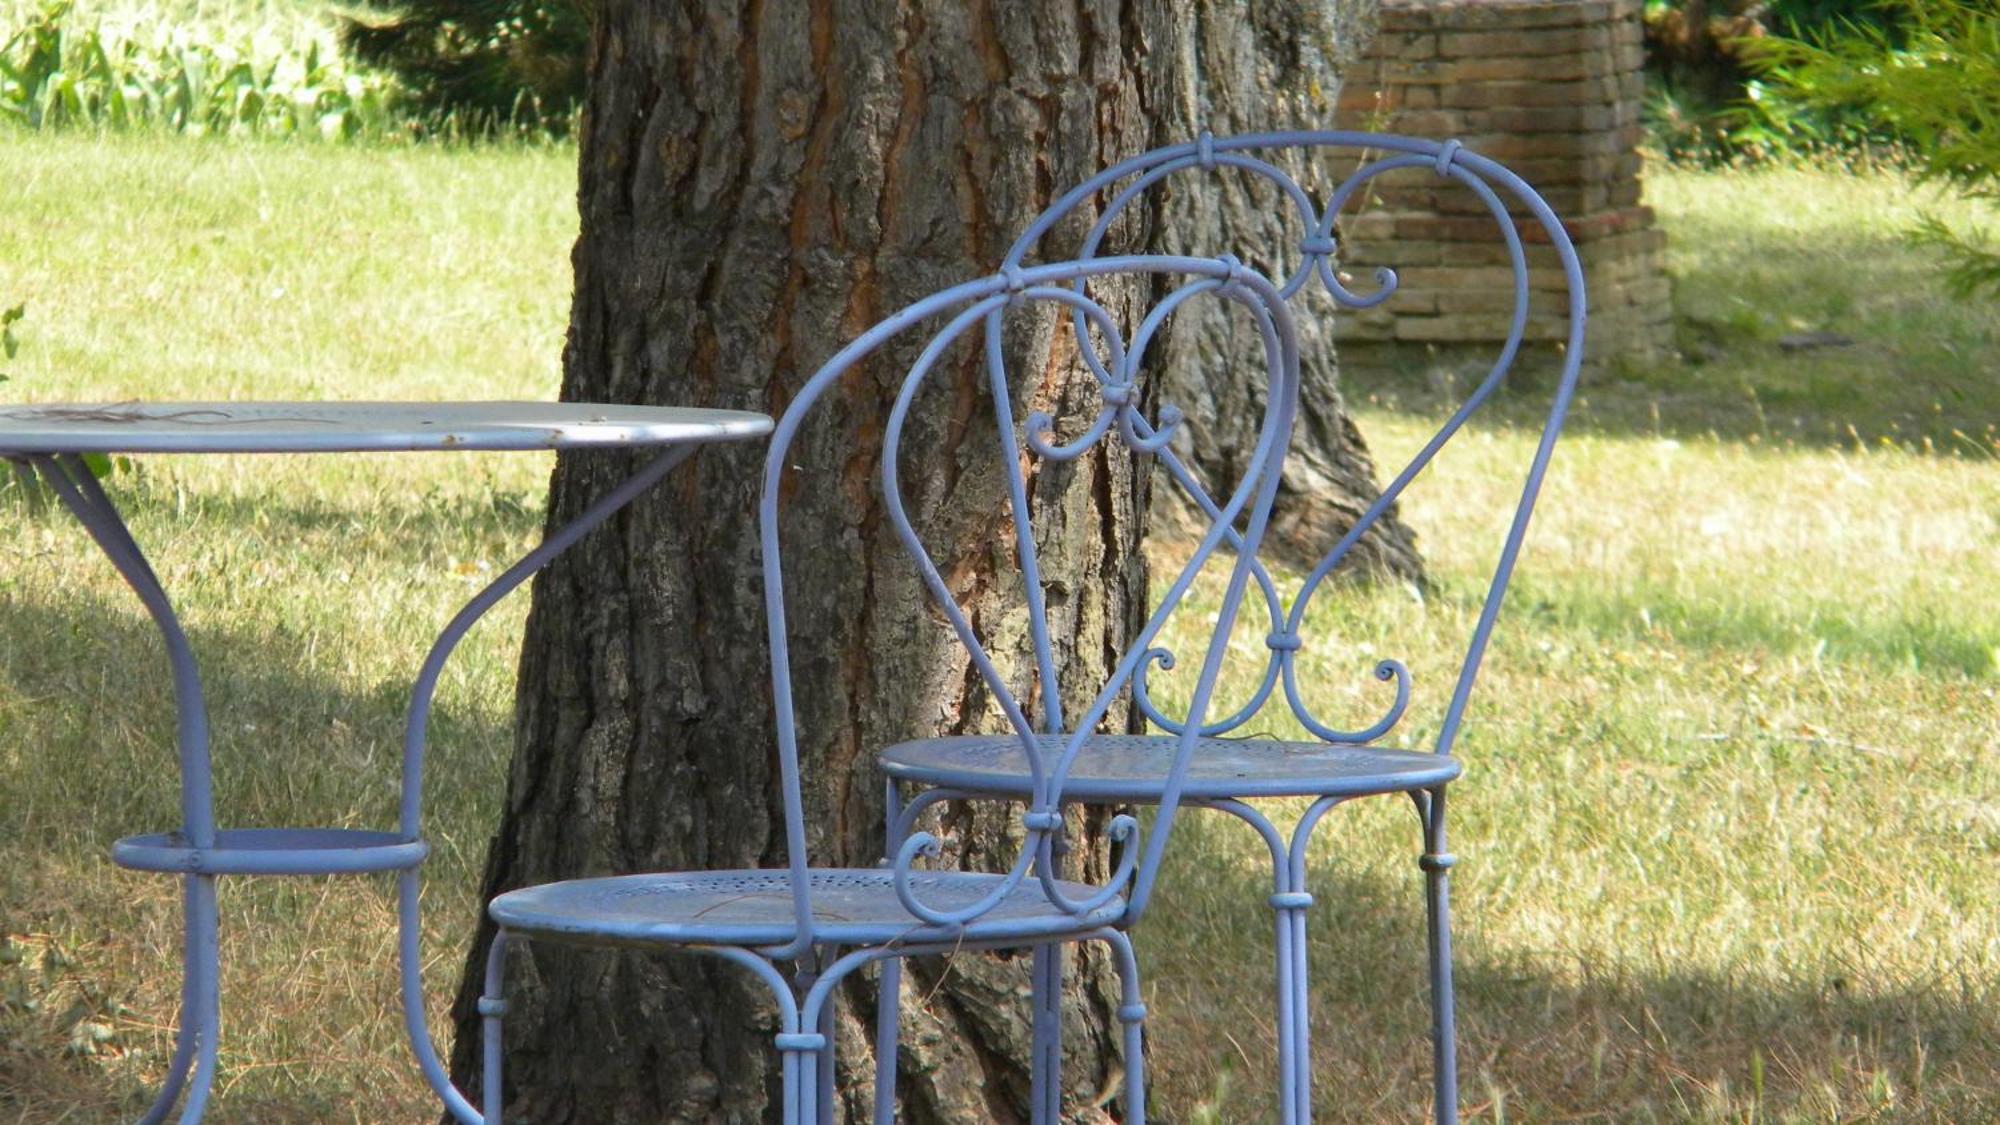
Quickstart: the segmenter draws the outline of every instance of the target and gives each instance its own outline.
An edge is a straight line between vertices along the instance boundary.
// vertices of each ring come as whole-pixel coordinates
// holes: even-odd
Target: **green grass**
[[[1981,1121],[2000,1108],[2000,764],[2000,466],[1984,426],[2000,417],[1994,314],[1927,289],[1928,263],[1894,238],[1910,205],[1896,179],[1802,171],[1654,179],[1690,333],[1723,341],[1704,363],[1600,376],[1561,451],[1462,746],[1469,774],[1452,799],[1466,1106],[1481,1120]],[[0,307],[27,301],[8,398],[544,396],[553,393],[568,286],[573,153],[560,149],[396,150],[5,135],[0,170],[28,221],[0,225]],[[521,550],[537,529],[546,458],[441,456],[145,460],[113,483],[185,613],[213,686],[223,803],[236,823],[386,823],[406,675],[478,574]],[[159,1071],[173,1017],[178,908],[170,885],[110,867],[108,840],[171,822],[171,708],[156,643],[131,599],[67,520],[11,508],[0,567],[0,929],[0,1121],[115,1120]],[[405,1120],[426,1117],[427,1095],[399,1051],[387,887],[367,880],[235,881],[224,894],[227,1035],[219,1121]],[[1411,1120],[1428,1104],[1421,905],[1409,806],[1373,800],[1331,815],[1312,851],[1316,1066],[1325,1121]],[[1156,1096],[1175,1119],[1259,1120],[1269,1102],[1266,886],[1254,841],[1231,823],[1191,814],[1142,942],[1150,979]],[[1456,445],[1408,505],[1437,582],[1429,593],[1341,591],[1315,613],[1306,663],[1330,719],[1360,723],[1386,702],[1367,668],[1386,655],[1407,658],[1418,679],[1412,737],[1432,729],[1526,435],[1503,421]],[[520,602],[477,632],[444,684],[428,815],[441,847],[428,872],[432,995],[454,986],[504,772]],[[1381,379],[1350,387],[1381,459],[1422,440],[1429,402]],[[1771,343],[1795,318],[1862,338],[1859,349],[1785,357]]]
[[[1,304],[27,303],[8,398],[250,397],[381,398],[553,396],[566,311],[575,154],[547,148],[365,151],[336,148],[16,134],[0,139],[0,172],[27,222],[0,224]],[[392,824],[393,777],[408,679],[434,632],[482,578],[517,556],[536,533],[549,458],[444,454],[323,458],[148,458],[113,483],[184,612],[210,683],[221,806],[241,824]],[[103,857],[112,837],[173,821],[171,719],[158,644],[115,577],[67,520],[0,501],[15,528],[0,544],[0,916],[20,958],[0,978],[36,1011],[0,1000],[0,1120],[114,1120],[162,1063],[173,1018],[178,906],[169,883],[116,871]],[[422,1089],[396,1061],[390,898],[380,882],[234,880],[223,897],[228,987],[224,1121],[412,1120],[426,1115]],[[436,993],[448,995],[475,909],[475,877],[501,792],[517,637],[525,601],[504,604],[457,655],[442,687],[429,807],[440,844],[429,895]],[[300,929],[293,940],[258,947],[244,938],[279,917]],[[117,1029],[85,1059],[71,1049],[82,1022]]]
[[[2000,347],[2000,302],[1951,300],[1941,291],[1942,265],[1935,253],[1910,249],[1904,237],[1928,210],[1959,226],[2000,236],[2000,218],[1991,209],[1924,188],[1891,167],[1852,169],[1829,165],[1699,171],[1649,166],[1646,197],[1668,234],[1681,363],[1619,364],[1590,381],[1577,406],[1576,425],[1609,433],[1686,438],[1712,436],[1781,447],[1883,445],[1988,459],[2000,454],[2000,381],[1993,378],[1994,356]],[[1422,412],[1438,405],[1432,388],[1393,382],[1363,388],[1382,404]],[[1816,331],[1840,333],[1852,345],[1786,352],[1782,337]]]

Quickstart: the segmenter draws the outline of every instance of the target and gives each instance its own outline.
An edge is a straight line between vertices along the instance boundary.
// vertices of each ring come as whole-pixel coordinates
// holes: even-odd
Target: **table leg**
[[[192,1005],[183,1011],[183,1020],[192,1022],[197,1042],[197,1056],[181,1117],[182,1125],[194,1125],[202,1120],[213,1086],[218,1057],[220,1030],[219,981],[219,921],[215,876],[189,876],[187,940],[195,952],[191,987],[187,988]]]
[[[673,446],[596,501],[477,593],[445,626],[427,654],[414,685],[405,725],[399,831],[406,840],[421,840],[422,770],[430,713],[437,682],[448,659],[470,628],[506,595],[693,454],[697,445]],[[428,1026],[421,972],[420,884],[417,868],[398,873],[398,895],[400,995],[407,1038],[424,1077],[452,1117],[467,1125],[482,1121],[482,1114],[456,1088],[433,1043]]]
[[[31,457],[29,463],[93,539],[140,600],[161,634],[169,657],[176,693],[177,737],[181,790],[182,833],[193,848],[209,848],[216,844],[205,698],[191,646],[158,578],[84,459],[74,455]],[[187,1085],[182,1122],[199,1122],[213,1084],[219,1026],[219,985],[218,919],[214,876],[186,876],[184,895],[182,1006],[176,1048],[165,1083],[142,1122],[162,1122]]]
[[[181,1015],[176,1033],[176,1045],[165,1079],[152,1104],[141,1118],[138,1125],[157,1125],[164,1122],[179,1098],[194,1060],[197,1037],[188,1020],[188,1015],[199,1007],[192,1000],[194,983],[198,974],[198,959],[193,944],[184,942],[183,955],[183,977],[181,993]],[[192,917],[195,911],[194,876],[184,879],[183,898],[184,918]]]

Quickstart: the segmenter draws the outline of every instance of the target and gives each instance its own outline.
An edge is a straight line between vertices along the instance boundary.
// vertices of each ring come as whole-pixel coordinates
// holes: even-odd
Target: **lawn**
[[[1672,240],[1687,363],[1599,373],[1561,451],[1462,746],[1469,768],[1453,806],[1465,1106],[1483,1120],[1979,1120],[2000,1110],[2000,598],[1999,312],[1946,300],[1894,233],[1914,213],[1911,189],[1892,173],[1805,169],[1749,175],[1656,174],[1649,189]],[[550,396],[567,305],[574,152],[560,148],[382,149],[2,134],[0,160],[17,221],[0,224],[0,307],[27,303],[5,398]],[[406,679],[439,622],[538,530],[545,456],[147,459],[110,482],[182,607],[211,682],[222,805],[233,823],[387,824]],[[175,1007],[179,904],[171,884],[111,867],[109,840],[171,822],[171,701],[150,627],[70,521],[0,497],[14,532],[0,538],[0,1088],[0,1121],[109,1120],[130,1112],[163,1063]],[[386,883],[232,880],[223,893],[226,1035],[217,1122],[417,1120],[429,1096],[400,1052]],[[1409,808],[1382,800],[1337,811],[1314,850],[1315,1060],[1325,1121],[1413,1120],[1428,1096],[1416,835]],[[1272,1027],[1257,971],[1269,938],[1255,842],[1228,822],[1184,819],[1162,904],[1139,934],[1151,979],[1157,1096],[1176,1119],[1249,1120],[1264,1114]],[[1401,655],[1418,675],[1413,728],[1425,729],[1473,603],[1508,473],[1526,459],[1522,397],[1452,450],[1408,507],[1437,582],[1421,599],[1397,588],[1330,601],[1313,621],[1329,712],[1358,718],[1383,703],[1368,666]],[[504,772],[523,601],[477,630],[442,687],[429,815],[438,852],[427,870],[432,996],[453,988]],[[1416,383],[1353,381],[1359,424],[1384,460],[1421,442],[1436,405]],[[1785,354],[1775,339],[1806,327],[1845,332],[1854,346]]]

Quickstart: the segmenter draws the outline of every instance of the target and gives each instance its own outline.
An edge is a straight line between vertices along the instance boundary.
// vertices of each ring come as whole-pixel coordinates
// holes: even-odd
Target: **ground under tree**
[[[1234,5],[856,1],[838,4],[608,4],[597,7],[580,162],[581,231],[563,393],[567,399],[700,404],[778,412],[823,359],[864,326],[931,290],[991,271],[1016,233],[1059,190],[1115,160],[1209,127],[1221,134],[1332,106],[1337,65],[1362,22],[1355,0]],[[521,668],[516,754],[481,896],[548,879],[633,871],[782,864],[755,549],[755,448],[707,450],[537,580]],[[871,753],[903,737],[978,728],[984,718],[959,654],[931,624],[872,488],[871,468],[895,375],[887,364],[831,393],[796,457],[810,489],[788,508],[789,569],[814,593],[791,606],[799,727],[815,862],[867,866],[882,852],[881,789]],[[514,955],[508,1037],[510,1108],[525,1121],[758,1120],[776,1113],[775,1022],[761,984],[706,957],[616,954],[528,944]],[[1091,692],[1140,619],[1146,578],[1138,543],[1149,492],[1122,455],[1103,449],[1072,465],[1039,468],[1031,483],[1065,691]],[[909,966],[900,1090],[908,1121],[1019,1119],[1028,1093],[1027,957],[965,956]],[[1008,586],[980,582],[989,543],[1006,541],[997,474],[977,468],[961,427],[940,416],[906,434],[907,463],[936,466],[955,483],[936,506],[952,516],[973,619],[1001,629],[1020,606]],[[1065,1106],[1082,1118],[1116,1081],[1115,987],[1097,950],[1071,954],[1065,1004]],[[1296,497],[1338,514],[1372,491],[1366,457],[1333,392],[1331,356],[1322,356],[1307,387],[1313,403]],[[1137,216],[1122,238],[1160,250],[1226,231],[1247,202],[1186,192]],[[873,996],[857,978],[838,1027],[844,1112],[865,1118]],[[548,519],[565,522],[628,467],[591,453],[558,462]],[[470,1011],[491,926],[483,922],[457,1007],[456,1077],[475,1089],[477,1021]],[[1006,816],[960,808],[945,814],[968,866],[1005,848]],[[1073,378],[1039,391],[1053,401],[1094,395]],[[1083,874],[1105,870],[1093,815]],[[1389,540],[1379,561],[1409,564],[1407,536]],[[1212,344],[1191,333],[1171,345],[1192,358]]]

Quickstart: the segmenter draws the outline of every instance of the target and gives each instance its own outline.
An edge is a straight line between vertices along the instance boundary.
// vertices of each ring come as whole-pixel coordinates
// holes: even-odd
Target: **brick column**
[[[1671,346],[1670,293],[1663,266],[1664,235],[1640,200],[1639,114],[1644,87],[1641,0],[1383,0],[1379,37],[1343,83],[1338,118],[1340,127],[1460,140],[1472,150],[1504,162],[1537,188],[1565,221],[1585,269],[1591,311],[1588,350],[1594,365],[1620,356],[1649,357]],[[1345,211],[1343,267],[1364,277],[1369,266],[1393,265],[1404,280],[1404,291],[1385,305],[1341,321],[1343,363],[1408,362],[1402,344],[1453,351],[1490,348],[1504,337],[1513,298],[1503,243],[1481,203],[1466,189],[1426,174],[1406,173],[1377,180],[1380,189]],[[1532,303],[1529,340],[1560,338],[1561,306],[1553,299],[1562,277],[1537,229],[1523,228],[1530,247]]]

